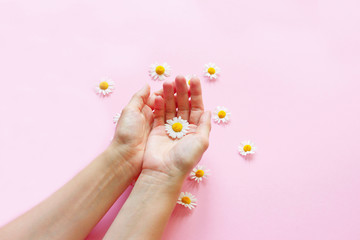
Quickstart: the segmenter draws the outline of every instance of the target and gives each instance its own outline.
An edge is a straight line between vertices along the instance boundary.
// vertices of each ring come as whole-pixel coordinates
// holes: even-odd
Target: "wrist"
[[[186,175],[180,172],[175,172],[175,171],[168,173],[163,172],[149,169],[143,169],[140,174],[137,182],[148,185],[155,186],[162,186],[160,187],[170,188],[175,190],[178,189],[180,190],[184,181],[186,177]]]
[[[141,165],[137,164],[134,160],[135,156],[136,155],[132,153],[124,146],[123,146],[111,143],[108,147],[102,154],[105,158],[106,160],[106,164],[113,169],[116,174],[120,177],[123,177],[125,171],[126,172],[127,172],[131,178],[138,176],[141,170]]]

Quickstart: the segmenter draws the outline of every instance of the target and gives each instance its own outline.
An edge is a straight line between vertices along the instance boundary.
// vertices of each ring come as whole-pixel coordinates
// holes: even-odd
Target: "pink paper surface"
[[[209,149],[200,163],[211,169],[212,177],[198,186],[185,182],[184,190],[192,192],[198,199],[198,207],[190,213],[177,206],[162,239],[181,240],[213,239],[238,239],[247,240],[360,239],[360,154],[359,150],[360,122],[360,26],[359,1],[309,0],[199,1],[86,1],[77,0],[47,1],[43,0],[23,1],[0,1],[0,79],[1,83],[0,106],[0,225],[4,224],[38,203],[60,187],[106,148],[114,131],[113,116],[125,106],[133,93],[148,82],[155,91],[163,83],[150,80],[147,73],[150,63],[166,61],[173,69],[171,80],[178,74],[202,74],[204,64],[214,62],[222,69],[221,78],[211,83],[201,76],[206,109],[212,110],[217,106],[226,106],[232,112],[232,122],[226,127],[213,124]],[[129,188],[87,238],[101,239],[129,193]],[[104,76],[110,76],[116,83],[116,90],[109,98],[101,98],[94,93],[93,86]],[[237,145],[248,138],[256,143],[259,152],[250,160],[246,160],[237,153]]]

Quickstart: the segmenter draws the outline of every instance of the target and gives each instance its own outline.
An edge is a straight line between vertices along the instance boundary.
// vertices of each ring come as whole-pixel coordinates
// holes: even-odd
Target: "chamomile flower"
[[[217,79],[218,76],[220,72],[220,68],[218,67],[213,63],[207,63],[209,64],[205,64],[204,74],[205,76],[210,78],[211,79]]]
[[[119,120],[119,119],[121,115],[120,113],[116,113],[116,114],[113,118],[113,123],[116,125]]]
[[[170,76],[171,69],[169,65],[166,63],[161,64],[155,63],[150,66],[149,75],[153,80],[158,80],[162,81],[166,79],[165,78]]]
[[[181,193],[178,199],[177,203],[184,206],[185,207],[191,209],[195,208],[197,200],[195,197],[195,196],[188,192],[181,192]]]
[[[190,178],[194,180],[199,183],[205,178],[207,178],[209,175],[209,171],[211,171],[207,169],[203,166],[199,165],[195,167],[190,174]]]
[[[177,138],[181,139],[184,135],[185,136],[189,129],[189,125],[188,121],[183,119],[179,116],[180,117],[175,117],[172,119],[167,120],[167,122],[165,125],[165,129],[169,136],[175,139]]]
[[[240,154],[244,156],[248,155],[249,154],[254,154],[256,149],[256,148],[253,142],[252,142],[248,140],[249,141],[244,141],[240,144],[238,149]]]
[[[228,123],[230,119],[231,114],[228,110],[227,108],[218,106],[213,113],[213,118],[215,122],[219,124],[220,123]]]
[[[107,78],[103,78],[95,88],[95,91],[99,94],[104,96],[109,94],[114,90],[115,86],[114,82],[111,79]]]

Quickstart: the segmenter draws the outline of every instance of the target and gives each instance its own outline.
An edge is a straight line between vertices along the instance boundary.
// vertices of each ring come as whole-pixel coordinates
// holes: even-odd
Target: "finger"
[[[165,82],[163,85],[163,91],[165,103],[165,118],[166,120],[174,118],[176,115],[176,105],[174,95],[174,90],[173,83]]]
[[[198,124],[201,117],[204,111],[204,107],[203,103],[202,94],[201,84],[199,78],[195,77],[193,77],[190,81],[190,85],[191,103],[191,109],[189,121],[190,124]]]
[[[165,121],[165,102],[163,98],[159,96],[158,95],[155,99],[154,108],[154,123],[153,127],[158,127],[156,126],[164,125]]]
[[[153,111],[154,109],[154,105],[156,96],[163,96],[163,90],[161,87],[161,89],[152,93],[148,99],[147,103],[146,103]]]
[[[188,87],[186,81],[186,79],[182,76],[177,76],[175,80],[175,83],[177,95],[177,102],[178,110],[177,114],[178,118],[179,116],[183,119],[188,120],[189,118],[189,104]]]
[[[130,101],[127,106],[127,107],[136,109],[141,110],[147,102],[150,94],[150,86],[146,84],[143,88],[133,95],[132,99]]]
[[[151,127],[153,123],[154,119],[154,115],[151,108],[149,106],[145,105],[142,110],[141,110],[144,116],[145,116],[146,122],[146,126],[145,130],[147,135],[148,135],[151,129]]]
[[[155,96],[153,92],[149,97],[146,104],[148,106],[153,110],[154,108],[155,100],[156,94]]]
[[[202,139],[206,140],[206,139],[208,140],[211,128],[211,113],[210,111],[206,111],[201,115],[198,126],[196,131],[202,138]]]
[[[154,92],[154,95],[159,96],[163,96],[163,88],[160,89]]]
[[[172,82],[173,88],[174,89],[174,93],[176,93],[176,86],[175,82],[176,81]]]

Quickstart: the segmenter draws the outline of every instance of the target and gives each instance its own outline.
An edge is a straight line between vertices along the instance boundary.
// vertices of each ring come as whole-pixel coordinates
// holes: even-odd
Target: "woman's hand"
[[[154,106],[154,123],[147,142],[143,163],[143,172],[149,170],[164,173],[168,175],[185,176],[201,158],[202,155],[207,148],[209,143],[209,134],[211,127],[211,117],[210,112],[204,112],[204,107],[202,99],[202,94],[200,81],[197,77],[190,79],[190,92],[185,79],[183,76],[178,76],[174,84],[166,82],[163,85],[163,97],[156,96]],[[173,139],[168,136],[165,130],[165,126],[166,120],[172,119],[176,116],[186,120],[191,124],[189,126],[190,130],[187,135],[178,140]],[[188,99],[190,94],[191,100]]]
[[[151,107],[156,95],[150,96],[150,86],[146,86],[133,96],[130,102],[124,109],[119,120],[114,138],[108,149],[107,149],[65,185],[45,200],[29,211],[0,229],[0,239],[66,239],[70,240],[75,239],[85,239],[91,230],[100,220],[128,186],[134,177],[140,173],[146,142],[153,123],[153,113]]]
[[[146,86],[134,94],[132,98],[126,107],[122,111],[119,121],[118,121],[114,138],[109,148],[114,151],[119,155],[119,160],[125,160],[131,167],[136,175],[140,173],[145,147],[153,122],[153,114],[152,109],[155,95],[150,96],[150,88],[147,84]]]
[[[130,195],[113,223],[109,229],[104,239],[160,239],[169,218],[179,196],[183,181],[188,173],[199,160],[204,152],[208,148],[211,117],[209,112],[204,112],[200,82],[198,78],[191,78],[190,92],[191,100],[189,100],[189,92],[185,78],[180,76],[175,79],[175,84],[171,83],[163,83],[163,96],[156,96],[154,100],[154,121],[146,146],[143,162],[142,171]],[[165,130],[165,121],[176,116],[188,120],[190,124],[190,132],[185,136],[178,140],[171,139],[167,134]]]

